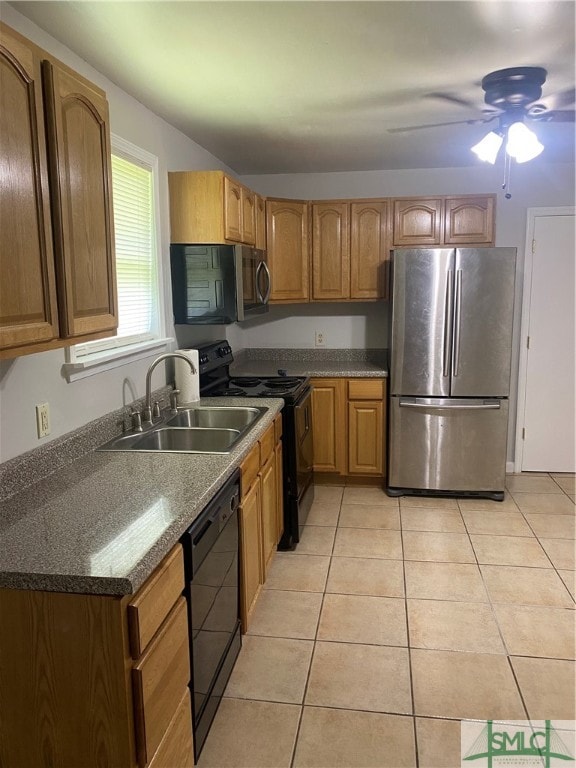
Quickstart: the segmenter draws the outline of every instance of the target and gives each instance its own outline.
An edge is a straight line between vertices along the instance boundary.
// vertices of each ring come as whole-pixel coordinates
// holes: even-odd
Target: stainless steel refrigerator
[[[516,253],[514,248],[440,248],[436,249],[401,249],[393,251],[391,316],[389,320],[390,374],[389,388],[388,493],[392,495],[416,494],[427,495],[478,495],[500,500],[504,498]]]

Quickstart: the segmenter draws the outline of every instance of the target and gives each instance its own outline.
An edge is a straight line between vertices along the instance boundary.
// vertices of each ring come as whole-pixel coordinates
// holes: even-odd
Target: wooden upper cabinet
[[[350,299],[374,299],[387,298],[389,253],[388,202],[375,200],[363,202],[352,202],[350,206]]]
[[[224,212],[224,235],[225,239],[241,242],[242,238],[242,220],[243,212],[242,185],[227,176],[223,176]]]
[[[255,244],[256,228],[255,196],[253,192],[221,171],[185,171],[168,173],[170,204],[171,243],[191,244],[196,243],[208,244],[235,243]]]
[[[496,200],[494,195],[485,195],[477,197],[446,197],[445,202],[444,225],[445,234],[444,239],[445,244],[454,245],[494,245],[495,213],[495,206]]]
[[[255,194],[248,188],[241,186],[242,218],[241,237],[243,243],[255,246],[256,240],[256,221]]]
[[[84,341],[114,335],[117,327],[117,309],[108,106],[104,92],[5,25],[0,25],[0,66],[2,199],[0,208],[1,258],[0,269],[0,359],[71,345],[80,338]]]
[[[266,215],[265,198],[255,193],[254,198],[255,220],[255,248],[262,250],[266,250],[267,245],[266,236]]]
[[[336,300],[350,298],[350,253],[349,230],[349,206],[347,202],[325,202],[321,203],[312,203],[312,300]]]
[[[57,338],[59,334],[49,199],[48,177],[42,97],[41,62],[35,48],[2,27],[0,32],[0,165],[2,172],[0,215],[1,248],[0,269],[0,348],[6,349]]]
[[[107,100],[82,78],[64,67],[45,61],[44,67],[48,135],[52,174],[52,196],[56,266],[61,298],[60,305],[61,336],[74,337],[97,332],[114,331],[117,326],[116,282],[113,237],[112,189],[108,107]]]
[[[274,302],[309,302],[309,207],[306,201],[271,199],[266,200],[266,220],[268,263],[272,279],[272,288],[270,300]]]
[[[443,202],[442,198],[420,198],[416,199],[394,199],[393,238],[393,246],[419,246],[440,245],[442,241],[442,216]]]

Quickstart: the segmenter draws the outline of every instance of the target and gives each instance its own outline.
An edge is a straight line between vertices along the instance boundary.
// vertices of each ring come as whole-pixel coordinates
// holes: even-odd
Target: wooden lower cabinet
[[[194,764],[194,746],[191,714],[191,701],[189,689],[187,687],[176,712],[169,725],[164,738],[150,763],[148,768],[192,768]]]
[[[189,641],[186,602],[181,595],[184,586],[181,545],[177,545],[135,596],[122,597],[6,589],[0,589],[0,757],[0,765],[15,768],[50,765],[59,768],[118,766],[125,768],[187,768],[193,765],[192,717],[188,687],[190,676]],[[142,627],[158,626],[153,635],[139,633],[127,609],[131,603],[138,606]],[[160,597],[166,593],[174,595],[159,611],[155,600],[141,598],[148,592]],[[141,656],[134,658],[133,637],[142,639]],[[176,571],[183,577],[174,592]]]
[[[263,582],[262,569],[261,542],[261,505],[260,484],[257,478],[246,495],[242,497],[240,512],[240,600],[242,628],[245,633],[248,626],[249,618]]]
[[[250,617],[272,561],[279,540],[283,532],[283,522],[281,417],[279,413],[275,422],[266,431],[241,464],[240,543],[240,598],[242,631],[246,632],[249,625]]]
[[[344,475],[346,471],[346,411],[345,407],[346,393],[346,380],[341,378],[327,379],[312,379],[312,410],[314,471],[319,472],[336,472]]]
[[[314,440],[314,470],[316,475],[330,475],[334,477],[383,477],[385,470],[385,406],[386,384],[385,379],[367,378],[313,378],[312,383],[312,405]]]
[[[348,406],[348,473],[353,474],[366,474],[383,475],[383,449],[384,445],[383,432],[383,401],[349,401]]]
[[[275,455],[273,451],[268,458],[260,473],[262,516],[262,562],[264,574],[264,579],[267,573],[278,542],[277,531],[277,492],[276,469]]]

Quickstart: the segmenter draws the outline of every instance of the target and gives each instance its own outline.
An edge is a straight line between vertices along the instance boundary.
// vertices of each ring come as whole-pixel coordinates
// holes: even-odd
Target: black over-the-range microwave
[[[170,247],[173,309],[176,324],[228,324],[267,312],[271,286],[270,272],[267,265],[266,252],[246,245],[209,244],[203,245],[174,244]]]

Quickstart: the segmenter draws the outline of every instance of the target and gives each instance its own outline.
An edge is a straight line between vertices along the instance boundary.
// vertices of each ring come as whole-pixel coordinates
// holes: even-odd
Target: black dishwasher
[[[239,494],[239,472],[237,471],[226,483],[182,537],[184,551],[189,624],[191,643],[190,653],[192,673],[191,682],[195,751],[197,761],[241,646],[239,611],[239,539],[238,516]]]

